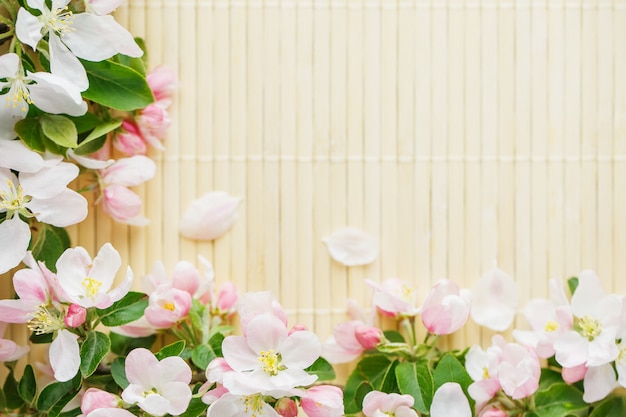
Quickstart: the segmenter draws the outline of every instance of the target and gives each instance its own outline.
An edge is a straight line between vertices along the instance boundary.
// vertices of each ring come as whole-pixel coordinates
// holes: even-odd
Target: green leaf
[[[71,244],[69,236],[67,232],[64,228],[56,227],[48,224],[40,223],[39,225],[40,229],[36,236],[33,244],[31,250],[34,258],[45,263],[45,264],[51,272],[56,272],[56,262],[63,252],[70,247]]]
[[[203,414],[207,410],[208,406],[203,402],[201,398],[192,398],[189,405],[187,409],[184,413],[179,416],[182,417],[197,417]]]
[[[192,305],[189,312],[189,316],[191,320],[192,326],[197,329],[202,329],[206,328],[205,321],[207,316],[205,313],[206,308],[198,299],[192,299]]]
[[[44,387],[39,395],[37,402],[37,409],[40,411],[47,412],[51,415],[55,413],[58,408],[61,407],[56,414],[57,415],[64,406],[79,392],[81,378],[79,374],[73,380],[62,382],[54,382]]]
[[[551,369],[545,368],[541,368],[541,374],[539,382],[539,386],[538,391],[546,390],[555,384],[564,382],[560,372]]]
[[[179,340],[175,342],[164,347],[158,352],[155,355],[159,361],[167,357],[178,356],[182,353],[184,349],[186,344],[184,340]]]
[[[428,365],[424,360],[419,362],[405,362],[401,363],[396,367],[395,372],[399,390],[401,394],[407,394],[413,396],[414,400],[414,408],[421,413],[429,413],[434,393],[434,383],[432,374]]]
[[[126,377],[125,370],[125,358],[120,358],[115,359],[111,364],[111,374],[116,383],[124,390],[129,384],[129,383]]]
[[[216,356],[214,352],[210,346],[204,345],[196,345],[192,352],[191,359],[194,365],[203,370],[207,368],[209,364]]]
[[[10,410],[20,408],[24,404],[24,400],[20,396],[18,388],[18,384],[16,380],[12,371],[7,375],[4,383],[3,388],[6,403],[6,407]]]
[[[473,410],[475,402],[468,393],[468,387],[473,381],[460,361],[451,353],[446,353],[441,359],[437,365],[433,373],[433,377],[434,387],[433,392],[436,392],[440,386],[447,382],[458,382],[470,403],[470,406]]]
[[[24,370],[23,376],[19,382],[18,391],[20,396],[26,403],[30,404],[34,400],[37,390],[37,386],[35,377],[33,369],[31,365],[27,364]]]
[[[565,383],[560,383],[551,385],[547,390],[539,391],[535,394],[535,407],[534,412],[537,417],[565,417],[573,412],[589,406],[582,400],[583,394],[581,391],[574,387]]]
[[[222,344],[225,337],[222,333],[215,333],[209,340],[209,346],[210,346],[217,357],[221,357],[223,356],[222,351]]]
[[[346,382],[344,390],[344,410],[346,415],[351,414],[355,414],[361,411],[363,399],[367,393],[373,390],[372,386],[366,381],[364,376],[355,368]]]
[[[38,118],[32,117],[28,117],[17,122],[14,129],[20,139],[33,150],[41,152],[45,152],[46,148],[44,144],[44,136]]]
[[[103,324],[109,327],[119,326],[129,323],[138,319],[143,315],[145,310],[148,305],[148,297],[146,294],[137,292],[129,292],[121,299],[106,309],[96,310]]]
[[[393,361],[384,355],[372,355],[364,358],[357,364],[357,368],[360,372],[372,386],[374,389],[386,392],[394,392],[394,388],[398,389],[395,380],[395,372],[394,372],[397,361]]]
[[[144,108],[148,105],[154,102],[154,98],[144,76],[135,70],[127,66],[109,60],[98,62],[81,61],[86,70],[89,81],[89,88],[83,93],[83,97],[110,108],[125,111],[131,111]]]
[[[594,409],[589,415],[589,417],[622,417],[626,415],[626,397],[612,397],[605,400],[594,408]]]
[[[123,120],[114,120],[112,121],[106,122],[97,126],[81,141],[79,146],[75,150],[76,154],[83,155],[94,152],[100,148],[105,140],[107,134],[121,126]]]
[[[396,343],[404,343],[406,342],[404,337],[400,332],[393,330],[387,330],[383,332],[383,333],[385,337],[389,342]]]
[[[156,339],[156,335],[152,335],[145,337],[129,337],[112,332],[108,335],[111,341],[111,351],[116,354],[121,356],[125,356],[132,350],[136,348],[143,348],[150,349],[154,343]]]
[[[43,134],[59,146],[67,148],[75,148],[77,145],[78,135],[76,127],[72,121],[65,116],[50,114],[44,114],[40,116],[40,121]]]
[[[81,361],[80,368],[81,373],[85,379],[92,374],[105,356],[109,353],[111,344],[109,337],[105,334],[97,331],[91,331],[87,336],[81,347],[80,352]]]
[[[59,414],[59,417],[76,417],[82,415],[82,411],[81,411],[80,407],[78,407],[73,409]]]
[[[78,134],[81,134],[92,130],[101,123],[100,119],[92,113],[87,112],[83,115],[76,117],[71,117],[71,119],[75,125],[77,130]]]
[[[334,370],[332,366],[325,358],[319,357],[312,365],[305,369],[309,374],[315,375],[319,376],[317,381],[329,381],[335,379],[336,375]]]
[[[571,294],[573,295],[576,290],[578,286],[579,281],[578,277],[575,277],[575,276],[568,279],[567,282],[570,293]]]

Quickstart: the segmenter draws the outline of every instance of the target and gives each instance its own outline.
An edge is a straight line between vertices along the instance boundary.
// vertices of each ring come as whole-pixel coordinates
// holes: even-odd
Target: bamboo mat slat
[[[120,23],[148,41],[150,69],[164,63],[177,73],[180,85],[170,112],[172,123],[163,152],[151,151],[157,165],[157,177],[135,191],[144,199],[144,213],[152,222],[143,230],[113,223],[99,207],[83,223],[69,229],[73,241],[94,255],[103,243],[111,241],[139,279],[161,259],[169,272],[181,258],[197,264],[197,254],[207,257],[215,267],[217,284],[233,279],[241,291],[271,290],[290,312],[290,323],[302,322],[326,339],[335,323],[343,320],[347,297],[369,308],[371,290],[363,283],[366,278],[379,282],[393,276],[407,280],[422,301],[435,281],[446,276],[469,288],[495,264],[515,277],[522,306],[531,297],[546,296],[548,278],[567,278],[588,267],[597,270],[607,289],[625,292],[626,194],[622,186],[626,172],[626,43],[626,0],[600,2],[589,0],[440,0],[150,0],[130,0],[114,14]],[[238,220],[226,235],[212,242],[194,242],[178,235],[178,220],[191,201],[204,193],[220,190],[242,198]],[[323,239],[342,226],[355,226],[375,236],[381,242],[379,259],[367,266],[346,267],[331,259]],[[492,333],[472,325],[442,343],[449,347],[489,341]],[[10,336],[25,342],[26,330],[13,328]],[[9,298],[13,293],[7,278],[0,293]]]

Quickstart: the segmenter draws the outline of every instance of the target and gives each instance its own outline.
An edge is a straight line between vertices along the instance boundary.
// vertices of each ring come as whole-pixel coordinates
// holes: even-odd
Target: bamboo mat
[[[626,32],[626,1],[330,0],[231,1],[215,0],[130,0],[115,13],[119,22],[148,41],[150,67],[165,63],[177,72],[181,83],[171,112],[173,121],[164,153],[154,152],[158,167],[157,177],[139,190],[152,225],[142,229],[116,225],[98,210],[72,231],[73,240],[94,254],[102,244],[110,240],[139,277],[151,270],[153,261],[163,260],[169,271],[180,258],[194,262],[202,254],[214,263],[217,283],[234,280],[241,290],[272,290],[290,314],[290,323],[303,322],[326,339],[334,324],[344,320],[348,296],[367,307],[371,295],[363,280],[401,277],[417,288],[421,301],[437,278],[447,277],[468,288],[495,264],[516,278],[522,305],[533,296],[546,296],[548,278],[569,278],[585,267],[598,271],[608,291],[626,292]],[[177,222],[191,200],[213,189],[244,197],[236,224],[226,235],[211,243],[199,243],[180,237]],[[331,260],[322,238],[349,224],[379,237],[381,250],[378,260],[369,266],[346,268]],[[444,343],[459,346],[489,340],[490,334],[470,326]],[[21,330],[14,330],[16,338],[26,338]]]

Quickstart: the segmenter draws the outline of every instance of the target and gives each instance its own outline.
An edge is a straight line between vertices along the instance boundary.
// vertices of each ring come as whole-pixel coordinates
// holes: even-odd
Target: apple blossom
[[[308,417],[339,417],[344,415],[343,392],[339,387],[331,385],[316,385],[306,390],[301,399],[301,406]]]
[[[509,275],[499,269],[494,267],[494,269],[484,274],[477,284],[472,293],[472,300],[471,317],[478,324],[496,331],[505,331],[512,323],[514,318],[518,300],[517,290],[513,278]]]
[[[121,404],[121,399],[117,396],[107,391],[91,387],[83,393],[80,407],[83,414],[88,414],[97,409],[107,408],[109,409],[116,408]]]
[[[103,16],[91,13],[72,13],[67,6],[70,0],[52,0],[50,6],[43,0],[27,0],[28,7],[39,11],[39,16],[32,15],[26,8],[19,8],[15,28],[17,38],[37,51],[39,42],[47,35],[51,72],[71,81],[82,91],[87,90],[88,82],[86,72],[78,58],[96,62],[110,58],[119,53],[134,57],[139,57],[144,53],[135,42],[131,34],[109,15]]]
[[[605,295],[599,277],[592,271],[587,270],[579,273],[578,286],[571,300],[571,310],[574,316],[573,329],[565,332],[554,341],[554,348],[556,352],[556,359],[563,367],[574,367],[585,363],[588,367],[604,365],[618,358],[619,351],[615,342],[620,323],[622,308],[622,300],[616,295]]]
[[[311,365],[320,356],[321,348],[319,340],[315,334],[309,331],[299,331],[289,334],[285,324],[277,317],[269,313],[264,313],[255,317],[248,323],[246,336],[227,336],[222,343],[222,349],[224,358],[233,371],[223,375],[223,384],[231,393],[239,395],[250,395],[256,393],[271,395],[278,393],[282,396],[287,391],[299,386],[306,386],[312,384],[318,376],[308,374],[304,369]]]
[[[507,343],[502,336],[497,335],[493,337],[493,343],[500,349],[501,355],[499,359],[497,374],[501,386],[504,392],[513,399],[518,399],[528,397],[537,391],[541,370],[541,366],[536,355],[532,350],[515,343]]]
[[[241,395],[237,395],[230,393],[225,393],[218,399],[211,403],[207,411],[207,417],[281,417],[272,406],[267,403],[261,394]]]
[[[21,216],[28,218],[35,217],[38,221],[60,227],[66,227],[80,222],[86,217],[88,212],[86,199],[74,191],[67,188],[67,184],[78,175],[78,169],[75,165],[57,160],[48,160],[40,170],[32,173],[20,173],[19,177],[9,170],[4,168],[0,168],[0,213],[6,213],[6,218],[0,225],[0,273],[6,272],[17,264],[25,257],[31,235],[28,223],[22,220]]]
[[[149,180],[154,177],[156,170],[156,165],[150,158],[140,155],[136,155],[131,157],[119,159],[113,164],[101,171],[100,175],[101,179],[101,186],[103,195],[102,202],[104,211],[112,217],[116,221],[133,225],[140,226],[146,225],[150,222],[140,214],[142,206],[141,198],[126,187],[139,185]]]
[[[395,393],[386,393],[378,391],[371,391],[364,396],[362,407],[362,411],[365,417],[378,417],[387,416],[410,417],[418,417],[417,412],[412,408],[414,404],[414,399],[411,395],[405,394],[403,395]]]
[[[333,329],[333,334],[323,345],[323,357],[332,363],[347,363],[359,357],[365,350],[374,348],[382,339],[382,330],[372,326],[366,326],[361,320],[352,320],[347,322],[336,324]]]
[[[242,198],[234,197],[225,192],[218,191],[206,193],[193,201],[182,215],[179,224],[179,230],[182,235],[190,239],[203,240],[213,240],[223,235],[227,230],[231,228],[235,221],[237,216],[237,210]]]
[[[135,122],[128,120],[124,120],[122,124],[122,130],[115,134],[113,143],[114,147],[129,156],[140,155],[146,155],[147,151],[147,144]]]
[[[466,322],[469,317],[471,304],[469,291],[460,289],[456,284],[451,281],[446,279],[442,279],[433,286],[422,307],[421,316],[423,324],[430,333],[438,335],[444,335],[453,333],[462,327]]]
[[[156,328],[169,328],[185,318],[188,314],[192,304],[192,296],[187,292],[173,287],[170,285],[164,284],[157,287],[155,291],[150,294],[149,299],[149,304],[144,313],[146,319],[150,324]]]
[[[138,348],[131,351],[126,358],[125,365],[126,374],[129,384],[122,392],[122,399],[127,403],[136,404],[143,410],[155,416],[162,416],[166,414],[178,415],[183,413],[187,408],[191,399],[192,393],[189,386],[192,376],[191,370],[185,361],[177,356],[167,357],[159,361],[152,352],[143,348]]]
[[[67,249],[59,258],[56,264],[58,281],[68,300],[85,308],[94,307],[101,309],[108,307],[125,296],[128,292],[132,283],[133,275],[130,266],[127,270],[126,276],[123,282],[115,288],[111,289],[115,276],[121,265],[121,258],[119,254],[110,243],[106,243],[100,249],[93,261],[84,247],[78,247]]]
[[[155,98],[156,102],[165,107],[169,106],[172,97],[177,85],[176,76],[172,69],[166,66],[158,66],[150,71],[146,76],[146,80]]]
[[[213,282],[213,277],[212,266],[207,266],[211,271],[207,274],[202,275],[192,263],[187,261],[181,260],[174,265],[171,275],[168,274],[162,261],[158,261],[153,264],[152,272],[144,276],[142,282],[142,288],[147,294],[151,294],[161,285],[170,285],[174,288],[188,292],[194,298],[198,299],[204,303],[210,297],[210,293]]]
[[[403,281],[398,278],[389,278],[378,284],[370,280],[366,280],[367,284],[374,289],[373,302],[377,309],[383,314],[391,317],[414,316],[419,313],[419,309],[415,307],[416,303],[416,297],[415,290],[407,286]]]
[[[43,72],[32,73],[24,70],[21,66],[19,55],[12,53],[6,53],[0,56],[0,79],[6,79],[6,82],[0,82],[0,91],[8,89],[6,93],[0,95],[3,101],[6,100],[6,106],[0,106],[0,139],[12,139],[16,137],[14,126],[16,122],[26,117],[30,103],[47,113],[56,114],[64,113],[73,116],[83,115],[87,110],[87,104],[83,101],[80,90],[71,82],[54,74]]]

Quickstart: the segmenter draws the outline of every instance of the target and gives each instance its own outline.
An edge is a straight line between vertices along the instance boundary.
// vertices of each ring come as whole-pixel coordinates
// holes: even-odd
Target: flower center
[[[82,282],[82,286],[85,288],[85,292],[87,296],[93,299],[95,296],[99,291],[102,285],[102,282],[96,279],[89,277],[85,277]]]
[[[268,374],[272,376],[278,375],[278,372],[287,368],[281,364],[281,355],[272,349],[266,351],[262,351],[259,353],[258,362],[261,363],[261,369]]]
[[[73,12],[68,9],[68,5],[62,8],[57,8],[53,10],[48,10],[45,6],[42,14],[39,19],[47,29],[53,31],[61,36],[71,31],[75,31],[75,28],[72,28],[73,22]]]
[[[261,415],[262,408],[264,404],[263,397],[258,394],[253,395],[249,395],[242,398],[242,402],[244,403],[245,409],[245,415],[249,415],[253,417],[257,417]]]
[[[144,398],[150,395],[157,394],[158,394],[158,392],[157,388],[153,387],[151,390],[147,390],[142,393],[142,394]]]
[[[9,78],[8,81],[11,85],[10,89],[6,97],[6,107],[9,108],[10,107],[15,108],[20,107],[20,110],[25,113],[28,111],[28,104],[33,104],[29,91],[27,87],[28,81],[22,76],[17,76],[14,78]]]
[[[24,192],[22,186],[19,184],[16,186],[11,180],[7,179],[6,181],[7,187],[4,191],[0,192],[0,210],[4,210],[8,211],[11,216],[14,212],[22,210],[25,205],[31,200],[31,196],[24,196]]]
[[[556,321],[550,320],[546,323],[544,330],[545,332],[550,333],[555,331],[561,326]]]
[[[27,327],[37,335],[51,333],[57,330],[64,328],[63,320],[60,315],[50,311],[45,304],[41,304],[33,312],[29,314],[30,319],[27,322]]]
[[[484,366],[483,369],[483,376],[482,374],[483,379],[490,379],[490,377],[489,370],[487,366]]]
[[[602,330],[602,324],[596,320],[586,315],[578,319],[575,328],[582,336],[586,338],[590,341],[592,341],[601,334]]]
[[[163,304],[163,308],[169,311],[174,311],[175,309],[175,304],[171,302],[167,302]]]

